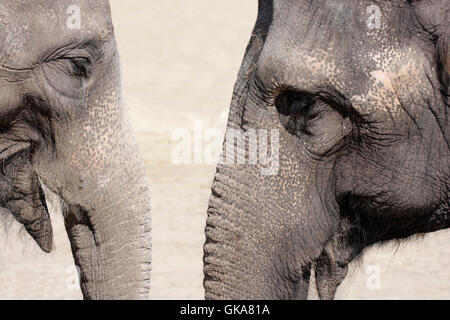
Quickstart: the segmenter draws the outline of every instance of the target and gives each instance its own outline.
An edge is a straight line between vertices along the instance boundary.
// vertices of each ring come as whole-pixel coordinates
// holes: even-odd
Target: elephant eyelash
[[[90,54],[87,50],[79,48],[64,48],[49,55],[43,62],[50,62],[52,61],[57,62],[61,62],[67,65],[70,69],[70,73],[74,76],[78,78],[88,78],[93,64],[92,58]]]
[[[62,62],[68,65],[70,70],[70,73],[74,76],[78,78],[88,78],[90,74],[92,64],[90,59],[85,57],[63,57],[53,60],[58,62]]]
[[[90,76],[93,63],[92,64],[91,59],[84,57],[63,57],[55,59],[48,62],[52,62],[59,63],[66,71],[66,72],[77,78],[87,78]]]
[[[317,103],[324,103],[340,114],[344,119],[349,118],[356,126],[369,126],[371,123],[368,117],[358,112],[353,106],[351,102],[344,94],[333,88],[329,88],[318,88],[317,92],[313,93],[301,91],[289,90],[281,91],[277,96],[275,100],[275,105],[280,113],[286,116],[291,115],[309,114]]]

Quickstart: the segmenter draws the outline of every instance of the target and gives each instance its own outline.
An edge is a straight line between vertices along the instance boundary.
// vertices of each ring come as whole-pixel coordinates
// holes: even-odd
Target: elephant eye
[[[308,128],[308,122],[316,116],[313,111],[316,104],[315,100],[311,94],[305,92],[285,91],[278,95],[275,101],[275,105],[280,115],[280,120],[287,131],[294,135],[306,134],[311,136],[311,133]]]
[[[77,56],[63,56],[52,60],[57,63],[68,73],[73,76],[77,78],[88,78],[90,74],[92,66],[91,59],[87,57]]]
[[[314,104],[314,100],[311,94],[299,92],[289,91],[284,91],[278,95],[275,101],[275,105],[279,113],[285,116],[289,116],[297,114],[303,112],[307,111],[306,109],[310,107],[310,106]]]
[[[90,60],[88,58],[80,57],[75,57],[66,59],[70,62],[71,66],[71,71],[74,76],[79,77],[87,78],[89,76],[91,64]]]

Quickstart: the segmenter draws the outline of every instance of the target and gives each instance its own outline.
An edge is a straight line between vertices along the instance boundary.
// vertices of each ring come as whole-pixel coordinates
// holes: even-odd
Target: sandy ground
[[[201,123],[205,129],[225,130],[225,118],[221,116],[228,107],[236,75],[255,19],[257,1],[179,0],[160,1],[152,0],[112,0],[113,16],[122,59],[125,89],[129,107],[150,176],[153,208],[153,256],[152,299],[202,299],[202,246],[204,239],[203,231],[210,186],[214,172],[214,165],[174,165],[171,160],[171,152],[175,144],[170,138],[175,129],[193,130],[194,123]],[[338,299],[450,299],[450,273],[448,269],[450,262],[450,231],[442,231],[398,246],[394,244],[368,250],[360,262],[352,264],[350,274],[338,292]],[[70,248],[59,212],[56,208],[51,214],[55,230],[55,251],[51,254],[43,254],[14,220],[0,229],[0,299],[81,299],[81,294],[77,286]],[[310,298],[317,297],[313,291]]]

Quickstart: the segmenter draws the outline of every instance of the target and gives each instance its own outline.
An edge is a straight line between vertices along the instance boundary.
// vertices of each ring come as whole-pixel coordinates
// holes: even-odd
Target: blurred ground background
[[[210,186],[215,170],[213,165],[174,165],[171,160],[171,151],[176,142],[171,142],[171,134],[178,129],[193,130],[194,122],[201,123],[205,129],[214,128],[224,131],[226,118],[222,114],[228,108],[235,79],[256,17],[257,1],[253,0],[170,0],[166,1],[146,0],[111,0],[113,17],[122,60],[124,81],[127,101],[150,176],[153,208],[153,254],[152,299],[202,299],[202,247],[204,240],[203,231]],[[450,231],[443,231],[398,246],[394,244],[368,250],[361,262],[352,264],[349,276],[338,291],[338,299],[450,299]],[[51,215],[55,230],[55,251],[48,255],[40,252],[37,247],[15,222],[11,221],[6,229],[0,224],[0,299],[81,299],[81,294],[76,285],[73,262],[61,215],[56,212]],[[312,291],[311,298],[317,296]]]

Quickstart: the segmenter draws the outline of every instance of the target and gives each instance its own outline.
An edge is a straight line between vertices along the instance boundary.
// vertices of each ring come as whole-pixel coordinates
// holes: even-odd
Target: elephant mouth
[[[5,145],[0,154],[0,206],[8,210],[20,224],[22,224],[43,251],[50,252],[53,246],[53,238],[52,227],[42,185],[37,174],[34,171],[31,161],[31,155],[29,149],[31,143],[20,143]]]

